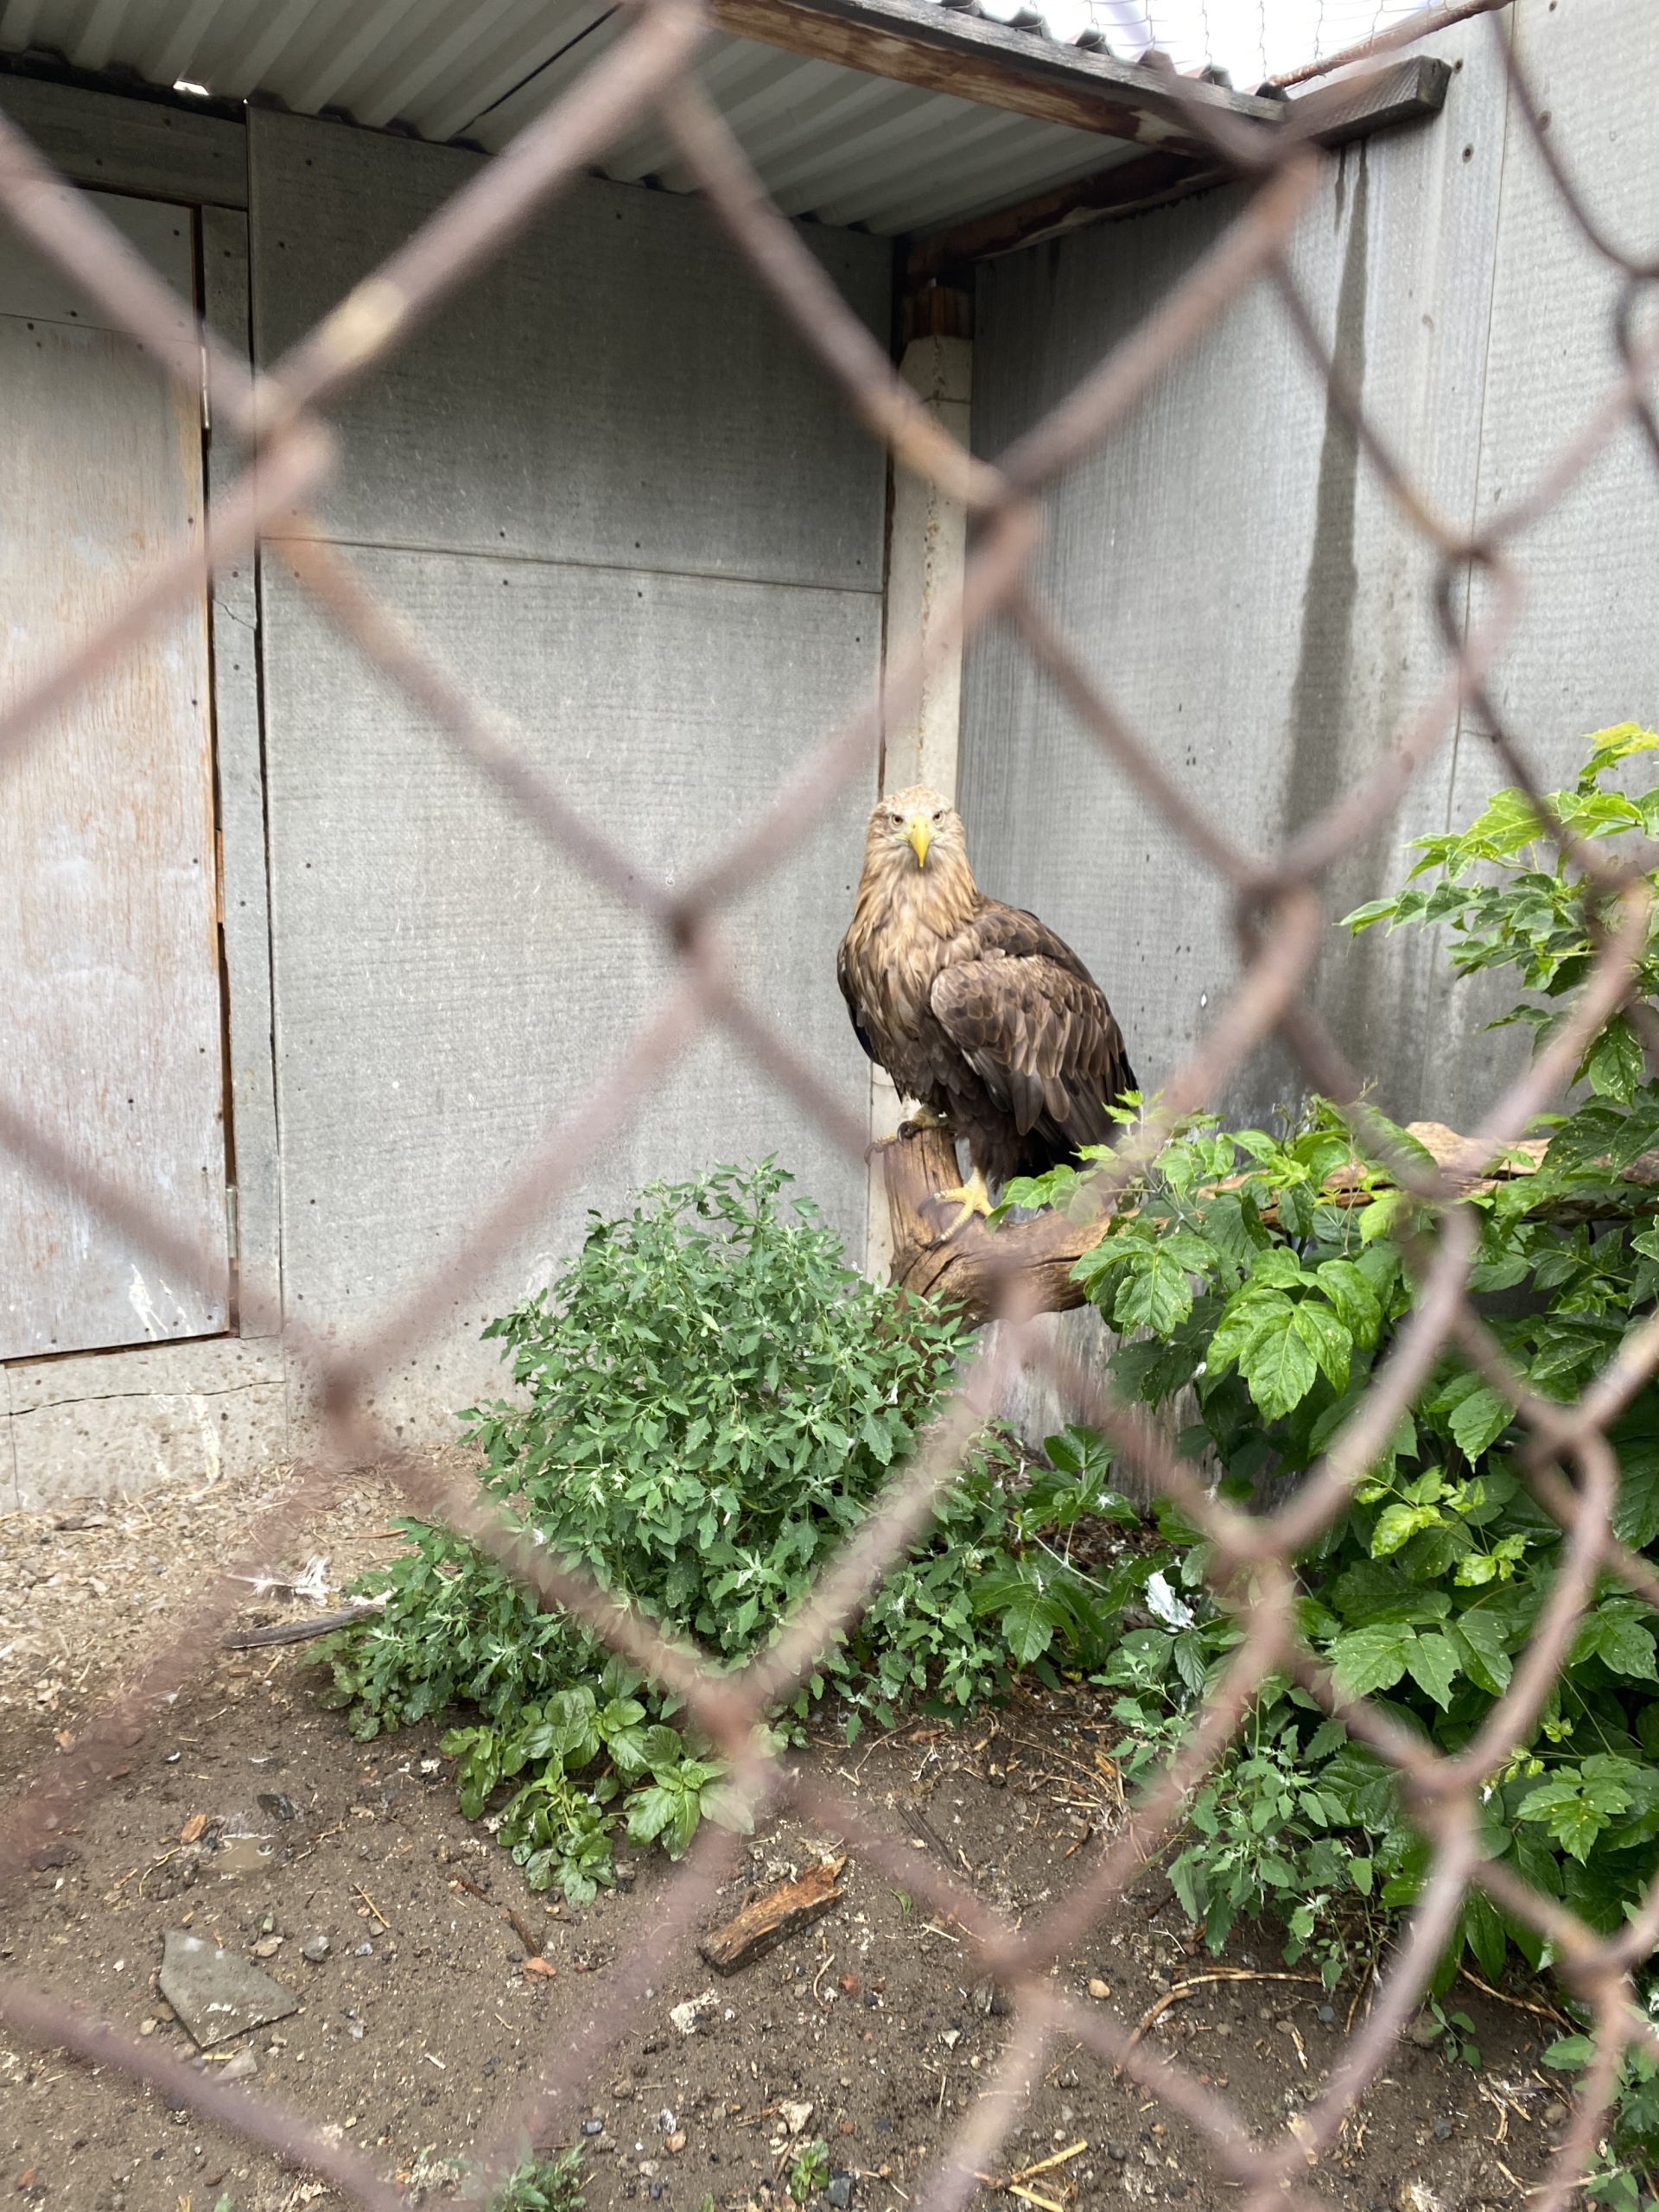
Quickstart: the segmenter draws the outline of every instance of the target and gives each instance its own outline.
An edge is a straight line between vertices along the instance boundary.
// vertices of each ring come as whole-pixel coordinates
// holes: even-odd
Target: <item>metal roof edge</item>
[[[1060,43],[1042,31],[1007,26],[948,0],[710,0],[718,27],[734,35],[918,86],[1162,150],[1209,152],[1192,110],[1208,108],[1222,118],[1281,125],[1287,109],[1284,99],[1238,92],[1199,78],[1180,78],[1178,90],[1162,68],[1121,60],[1101,50]]]

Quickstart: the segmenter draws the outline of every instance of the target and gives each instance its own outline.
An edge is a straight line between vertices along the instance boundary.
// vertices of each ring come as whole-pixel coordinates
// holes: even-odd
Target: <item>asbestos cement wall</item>
[[[1298,830],[1390,746],[1444,672],[1431,600],[1433,569],[1300,351],[1280,302],[1259,288],[1162,378],[1119,435],[1071,474],[1052,501],[1039,586],[1098,676],[1199,809],[1262,852]],[[1617,369],[1611,318],[1618,282],[1573,227],[1512,105],[1490,24],[1474,21],[1431,43],[1455,68],[1441,118],[1350,148],[1334,166],[1292,249],[1294,275],[1368,411],[1444,515],[1465,530],[1524,493],[1605,391]],[[966,674],[961,782],[977,874],[988,889],[1039,911],[1087,957],[1120,1014],[1145,1088],[1157,1089],[1205,1033],[1239,969],[1224,888],[1113,770],[1006,631],[975,645]],[[1628,717],[1659,721],[1659,479],[1637,432],[1624,430],[1569,496],[1515,546],[1527,600],[1493,681],[1500,709],[1548,782],[1570,779],[1585,733]],[[974,423],[977,448],[995,456],[1178,281],[1237,211],[1237,195],[1226,191],[1010,255],[981,269]],[[1470,1127],[1516,1065],[1517,1034],[1479,1035],[1494,995],[1452,980],[1436,939],[1416,931],[1351,939],[1333,931],[1313,984],[1317,1004],[1387,1111]],[[1659,16],[1619,0],[1517,0],[1508,20],[1560,152],[1614,237],[1637,245],[1653,238],[1659,112],[1646,92],[1659,60]],[[1402,808],[1337,868],[1326,893],[1332,918],[1401,880],[1409,838],[1463,821],[1504,778],[1478,729],[1448,726]],[[1302,1078],[1271,1048],[1235,1081],[1227,1109],[1255,1118],[1299,1096]]]
[[[342,471],[315,518],[293,518],[260,556],[216,579],[214,694],[232,1109],[244,1290],[277,1294],[290,1323],[349,1341],[416,1291],[622,1054],[674,982],[674,963],[639,918],[537,836],[299,590],[285,551],[299,531],[325,533],[547,778],[648,877],[683,884],[741,834],[806,750],[875,679],[880,650],[887,464],[693,200],[584,180],[341,410]],[[243,126],[64,88],[0,79],[0,100],[77,180],[199,207],[207,313],[226,339],[270,364],[478,168],[476,156],[330,124],[257,111]],[[775,1154],[858,1251],[864,1230],[865,1173],[717,1027],[659,1075],[545,1215],[528,1209],[506,1261],[454,1297],[379,1394],[388,1427],[410,1441],[453,1436],[454,1411],[500,1388],[502,1370],[479,1325],[550,1275],[594,1208],[620,1207],[643,1182]],[[0,1363],[0,1510],[267,1465],[305,1446],[308,1413],[301,1365],[276,1343],[234,1333],[176,1344],[114,1346],[63,1359]],[[855,1116],[865,1109],[868,1078],[834,981],[834,950],[853,897],[868,794],[857,791],[728,916],[741,982]],[[804,234],[885,345],[893,254],[888,242],[816,226]],[[235,456],[209,450],[216,485]]]
[[[587,181],[344,409],[345,472],[323,508],[323,526],[474,698],[507,720],[528,758],[649,878],[683,884],[734,839],[879,664],[885,484],[884,461],[691,200]],[[284,1301],[295,1321],[349,1334],[412,1292],[626,1049],[673,982],[673,963],[646,925],[536,834],[299,590],[276,543],[264,560],[262,613]],[[863,1173],[721,1033],[712,1029],[674,1065],[491,1279],[456,1295],[435,1337],[387,1382],[387,1414],[402,1434],[435,1434],[501,1375],[480,1321],[548,1276],[593,1208],[619,1205],[647,1180],[776,1153],[849,1240],[862,1230]],[[250,124],[252,296],[257,356],[273,359],[471,173],[473,156],[305,119],[255,112]],[[867,1082],[834,981],[834,952],[855,879],[864,795],[855,794],[730,918],[742,984],[855,1112]],[[820,230],[812,241],[843,290],[885,340],[891,249],[878,240]]]

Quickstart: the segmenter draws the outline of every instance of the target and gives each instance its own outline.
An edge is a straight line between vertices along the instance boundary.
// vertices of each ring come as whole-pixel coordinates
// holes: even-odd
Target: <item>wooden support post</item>
[[[897,467],[893,478],[887,588],[886,636],[888,655],[918,641],[925,645],[960,594],[965,563],[966,511],[931,482]],[[884,731],[880,791],[926,783],[954,802],[957,791],[962,666],[959,653],[929,670],[916,712]],[[914,340],[906,349],[900,371],[938,422],[963,445],[969,443],[973,345],[965,338],[933,335]],[[868,1205],[867,1271],[878,1281],[887,1277],[892,1256],[886,1192],[873,1154]],[[886,1072],[872,1065],[869,1131],[874,1143],[891,1137],[906,1110]]]

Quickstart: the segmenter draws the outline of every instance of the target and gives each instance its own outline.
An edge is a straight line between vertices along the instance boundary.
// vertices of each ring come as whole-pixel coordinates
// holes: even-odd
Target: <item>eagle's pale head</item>
[[[880,855],[908,870],[933,872],[954,863],[966,869],[965,833],[960,817],[942,794],[920,785],[890,795],[880,801],[871,814],[867,836],[867,861]]]

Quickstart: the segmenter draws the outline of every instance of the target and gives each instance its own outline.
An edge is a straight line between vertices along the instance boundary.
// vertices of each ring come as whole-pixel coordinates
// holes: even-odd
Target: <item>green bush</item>
[[[772,1163],[650,1191],[626,1218],[598,1221],[557,1282],[486,1330],[504,1343],[521,1396],[462,1416],[485,1456],[484,1486],[551,1548],[654,1620],[695,1638],[717,1664],[736,1665],[772,1637],[903,1459],[956,1372],[968,1332],[958,1321],[854,1274],[811,1206],[786,1198],[787,1176]],[[508,1784],[498,1830],[535,1887],[557,1883],[579,1901],[611,1878],[614,1830],[681,1853],[702,1818],[728,1815],[720,1762],[672,1720],[674,1706],[565,1615],[540,1611],[531,1593],[475,1547],[446,1529],[405,1520],[410,1548],[359,1586],[388,1599],[384,1615],[333,1640],[334,1695],[361,1737],[466,1707],[470,1715],[446,1737],[467,1816],[480,1816]],[[1135,1516],[1108,1484],[1110,1453],[1062,1437],[1034,1479],[1001,1438],[988,1433],[940,1500],[933,1524],[798,1694],[782,1723],[798,1728],[811,1701],[833,1688],[847,1708],[849,1737],[865,1714],[890,1727],[905,1705],[957,1713],[1004,1688],[1019,1664],[1045,1665],[1056,1640],[1073,1666],[1104,1662],[1118,1620],[1157,1560],[1128,1558],[1109,1586],[1069,1564],[1065,1532],[1084,1516]]]
[[[1155,1407],[1190,1389],[1198,1416],[1180,1446],[1217,1466],[1221,1493],[1243,1505],[1283,1492],[1316,1461],[1357,1405],[1414,1304],[1406,1243],[1433,1232],[1433,1213],[1395,1185],[1384,1157],[1427,1154],[1378,1116],[1314,1099],[1289,1131],[1231,1130],[1198,1116],[1166,1144],[1076,1275],[1122,1338],[1112,1363],[1121,1389]],[[1509,1681],[1560,1567],[1562,1533],[1518,1476],[1510,1404],[1451,1349],[1339,1516],[1299,1562],[1300,1634],[1347,1693],[1369,1694],[1397,1722],[1453,1753],[1470,1743]],[[1428,1859],[1387,1767],[1281,1676],[1266,1683],[1241,1742],[1198,1794],[1170,1876],[1187,1910],[1217,1948],[1237,1917],[1273,1909],[1286,1923],[1292,1960],[1312,1948],[1328,1982],[1418,1893]],[[1659,1143],[1659,1084],[1648,1080],[1635,1031],[1621,1015],[1592,1040],[1580,1070],[1591,1095],[1573,1114],[1553,1117],[1542,1166],[1475,1197],[1481,1242],[1471,1285],[1492,1330],[1533,1390],[1558,1403],[1577,1398],[1659,1301],[1659,1230],[1653,1191],[1618,1173]],[[1484,1850],[1604,1931],[1619,1928],[1652,1873],[1659,1834],[1659,1683],[1653,1609],[1604,1574],[1529,1739],[1483,1793]],[[1549,1033],[1562,995],[1583,978],[1611,901],[1542,842],[1542,825],[1521,792],[1505,791],[1462,834],[1421,841],[1434,884],[1358,910],[1349,925],[1449,923],[1459,970],[1510,967],[1539,996],[1503,1017]],[[1131,1771],[1162,1758],[1242,1631],[1206,1598],[1199,1533],[1166,1511],[1162,1531],[1180,1550],[1178,1584],[1155,1624],[1123,1638],[1103,1677],[1117,1686]],[[1578,785],[1548,802],[1583,839],[1603,839],[1659,827],[1659,789],[1630,798],[1602,787],[1611,771],[1659,741],[1630,726],[1596,737]],[[1616,1533],[1640,1550],[1659,1540],[1659,1388],[1646,1385],[1612,1429],[1620,1470]],[[1513,1945],[1537,1969],[1550,1947],[1476,1890],[1471,1891],[1433,1987],[1443,1993],[1465,1956],[1492,1978]],[[1077,1205],[1092,1171],[1088,1164],[1011,1186],[1008,1203]],[[1635,2058],[1627,2071],[1645,2096],[1632,2126],[1651,2144],[1659,2103]],[[1659,987],[1656,935],[1639,974],[1644,993]]]

